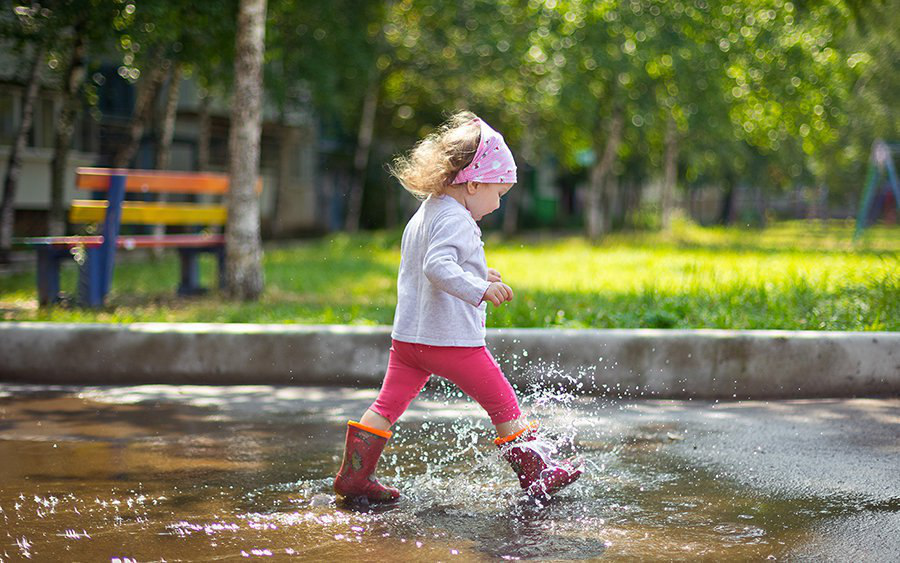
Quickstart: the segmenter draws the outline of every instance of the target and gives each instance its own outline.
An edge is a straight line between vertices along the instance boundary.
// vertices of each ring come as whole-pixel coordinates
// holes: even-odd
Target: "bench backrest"
[[[111,205],[120,207],[119,224],[155,225],[201,225],[220,226],[226,224],[227,210],[223,204],[207,204],[164,202],[124,201],[125,193],[142,193],[205,195],[221,196],[227,193],[230,180],[226,174],[80,167],[76,173],[76,188],[83,190],[108,192],[107,200],[74,200],[70,208],[69,221],[78,224],[104,222]],[[124,179],[121,196],[115,192],[120,188],[111,189],[114,185],[112,178]],[[257,193],[262,190],[261,178],[257,183]]]
[[[110,177],[123,174],[126,178],[125,188],[126,192],[149,193],[168,193],[211,194],[222,195],[228,191],[229,178],[226,174],[211,173],[121,169],[79,167],[76,172],[76,187],[83,190],[104,191],[108,189],[110,184]]]

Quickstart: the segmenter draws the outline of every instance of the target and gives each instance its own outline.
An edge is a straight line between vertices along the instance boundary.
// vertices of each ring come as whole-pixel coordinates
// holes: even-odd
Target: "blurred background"
[[[0,311],[5,319],[150,320],[391,323],[400,230],[419,203],[388,175],[384,166],[459,108],[473,110],[504,134],[519,163],[519,184],[483,223],[490,247],[489,259],[521,293],[522,299],[492,314],[491,326],[686,327],[896,330],[900,325],[900,254],[896,170],[900,156],[900,2],[896,0],[610,0],[310,1],[268,0],[266,21],[260,177],[264,180],[260,211],[267,291],[258,305],[239,305],[212,298],[174,302],[170,289],[178,275],[174,258],[140,267],[125,261],[117,269],[110,310],[92,314],[36,306],[33,275],[19,272],[0,280]],[[79,233],[65,219],[78,165],[226,172],[230,158],[228,140],[234,78],[238,1],[196,2],[161,0],[60,0],[0,3],[0,177],[8,177],[11,148],[21,138],[18,188],[11,194],[4,183],[4,208],[13,208],[15,236]],[[30,99],[31,126],[22,128]],[[64,283],[74,284],[74,272],[63,273]]]
[[[454,109],[473,109],[505,135],[521,167],[519,186],[485,226],[510,232],[539,228],[582,230],[594,239],[614,230],[665,228],[675,210],[699,224],[763,225],[774,219],[856,217],[874,141],[899,142],[898,2],[889,0],[480,1],[269,1],[267,17],[264,121],[261,174],[265,182],[261,222],[267,239],[344,230],[389,228],[402,223],[416,204],[386,173],[384,164],[429,131]],[[81,1],[3,2],[0,18],[0,172],[18,131],[30,79],[39,82],[15,203],[17,235],[46,235],[48,211],[73,199],[74,167],[88,165],[226,171],[237,2]],[[870,209],[872,220],[895,221],[896,209],[886,174]],[[51,186],[53,162],[66,149],[64,135],[72,135],[61,186]]]

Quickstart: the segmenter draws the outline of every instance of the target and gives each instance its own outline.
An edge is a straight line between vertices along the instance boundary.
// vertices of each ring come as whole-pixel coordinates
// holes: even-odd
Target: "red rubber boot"
[[[521,488],[532,497],[546,498],[577,480],[583,472],[581,464],[577,465],[566,459],[553,459],[557,449],[553,444],[536,436],[536,426],[534,425],[507,437],[495,439],[495,443],[501,450],[501,456],[511,465],[519,480]]]
[[[348,499],[365,499],[371,502],[389,502],[397,500],[401,494],[397,489],[381,485],[373,475],[381,454],[392,433],[365,426],[357,422],[348,421],[345,450],[342,465],[335,479],[333,487],[336,493]]]

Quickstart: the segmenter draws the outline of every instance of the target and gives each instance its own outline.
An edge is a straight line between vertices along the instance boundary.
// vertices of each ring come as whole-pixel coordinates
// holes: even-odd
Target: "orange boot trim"
[[[538,422],[532,422],[522,429],[514,433],[504,437],[499,437],[494,440],[495,445],[499,446],[505,444],[514,440],[519,437],[523,434],[527,432],[536,430],[538,427]]]
[[[350,420],[347,425],[355,427],[375,435],[388,439],[392,437],[392,432],[387,430],[381,430],[361,424],[361,423]]]

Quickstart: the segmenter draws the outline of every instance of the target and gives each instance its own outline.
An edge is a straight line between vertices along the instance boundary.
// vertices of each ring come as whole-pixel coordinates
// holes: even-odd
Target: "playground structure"
[[[868,225],[873,208],[876,207],[886,213],[892,196],[896,208],[900,211],[900,185],[894,161],[895,156],[900,155],[900,143],[888,143],[878,138],[873,144],[860,206],[858,213],[854,238],[858,238]]]

